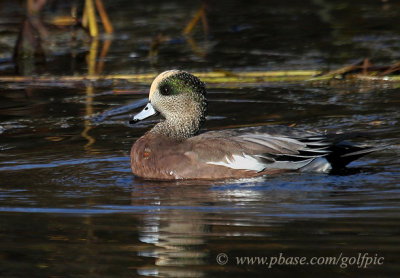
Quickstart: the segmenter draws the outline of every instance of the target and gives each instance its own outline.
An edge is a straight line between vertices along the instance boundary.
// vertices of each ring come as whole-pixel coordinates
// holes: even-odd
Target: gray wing
[[[257,171],[262,171],[268,169],[310,169],[318,171],[326,171],[330,166],[325,157],[331,152],[329,149],[333,142],[325,135],[317,132],[301,131],[293,128],[282,126],[264,126],[260,127],[245,128],[206,132],[196,137],[207,141],[212,141],[214,145],[212,149],[218,151],[207,155],[202,159],[209,160],[207,163],[238,169],[243,169]]]

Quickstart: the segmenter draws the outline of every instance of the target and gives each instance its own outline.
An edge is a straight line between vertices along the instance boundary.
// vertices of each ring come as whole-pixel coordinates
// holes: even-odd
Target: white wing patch
[[[232,160],[228,157],[226,157],[226,161],[215,161],[207,162],[207,164],[211,164],[216,165],[228,167],[234,169],[250,170],[259,172],[265,169],[265,164],[261,163],[260,161],[253,157],[244,153],[242,155],[238,155],[236,154],[232,155]]]
[[[215,161],[207,162],[207,164],[217,165],[235,169],[256,171],[258,172],[262,171],[266,169],[278,169],[299,170],[303,172],[319,172],[326,173],[330,171],[332,167],[328,161],[324,157],[310,158],[305,160],[299,161],[276,161],[272,163],[268,163],[266,164],[261,162],[254,157],[244,153],[241,155],[233,154],[231,159],[227,157],[225,161]]]

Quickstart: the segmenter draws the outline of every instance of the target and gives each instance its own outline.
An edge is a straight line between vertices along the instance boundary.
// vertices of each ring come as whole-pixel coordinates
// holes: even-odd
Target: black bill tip
[[[129,124],[134,124],[138,122],[140,120],[136,119],[133,119],[129,121]]]

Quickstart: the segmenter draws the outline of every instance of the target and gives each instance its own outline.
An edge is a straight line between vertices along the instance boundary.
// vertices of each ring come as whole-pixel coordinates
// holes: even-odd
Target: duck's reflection
[[[155,257],[155,267],[144,268],[140,272],[144,274],[151,272],[163,276],[167,274],[171,277],[200,277],[204,274],[199,270],[185,268],[185,266],[205,265],[208,254],[203,250],[205,249],[201,246],[205,244],[204,234],[210,226],[201,223],[198,219],[202,218],[201,214],[197,217],[190,213],[172,212],[162,217],[156,216],[149,216],[145,218],[139,240],[143,242],[153,244],[154,246],[153,250],[143,251],[139,252],[139,256],[151,257]]]
[[[145,202],[149,205],[160,208],[158,209],[150,210],[143,218],[142,226],[140,227],[139,240],[142,242],[153,245],[149,249],[139,252],[139,256],[150,257],[155,257],[155,265],[144,267],[139,270],[140,275],[179,277],[200,277],[204,276],[203,271],[192,266],[198,266],[207,265],[207,259],[209,256],[205,246],[206,242],[205,235],[210,233],[210,225],[206,223],[207,215],[207,211],[202,211],[196,208],[205,205],[198,202],[199,196],[192,196],[190,195],[200,191],[178,184],[164,183],[150,184],[146,183],[143,189],[145,193],[141,190],[132,193],[132,201],[136,206],[139,202],[143,202],[142,194],[153,197],[153,200]],[[205,191],[209,191],[206,185],[202,185]],[[208,196],[207,200],[214,199],[212,196]]]
[[[139,252],[139,256],[146,257],[153,257],[155,261],[154,265],[143,267],[138,271],[142,275],[167,277],[202,277],[207,276],[206,270],[215,267],[219,267],[215,260],[215,253],[224,250],[213,250],[211,239],[226,235],[231,235],[232,226],[240,226],[244,223],[242,214],[237,215],[238,210],[241,211],[243,203],[252,204],[265,198],[263,191],[250,189],[256,180],[251,181],[221,182],[200,181],[168,182],[163,183],[157,182],[145,182],[140,186],[135,185],[132,195],[132,205],[142,205],[150,208],[141,220],[142,224],[139,228],[139,241],[149,244],[149,248]],[[215,226],[219,227],[215,232],[211,229]]]
[[[221,252],[229,252],[239,247],[229,244],[229,239],[243,238],[250,241],[272,237],[278,230],[283,229],[294,220],[301,218],[308,218],[321,213],[317,208],[328,211],[332,204],[323,200],[328,199],[332,192],[331,187],[323,188],[319,185],[311,186],[313,177],[308,178],[310,183],[303,181],[296,182],[300,175],[288,175],[278,178],[270,177],[247,180],[229,181],[216,183],[207,181],[203,182],[144,182],[140,185],[135,184],[131,194],[133,206],[145,207],[146,211],[141,217],[139,231],[139,240],[148,246],[139,252],[139,257],[154,258],[154,265],[147,265],[139,270],[140,275],[178,277],[200,277],[207,276],[207,272],[220,267],[214,257]],[[285,241],[272,245],[279,250],[283,250],[289,247]],[[267,242],[265,249],[271,248],[271,243]]]

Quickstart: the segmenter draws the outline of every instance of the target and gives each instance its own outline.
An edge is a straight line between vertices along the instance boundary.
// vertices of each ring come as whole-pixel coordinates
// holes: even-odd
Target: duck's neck
[[[176,117],[174,118],[169,118],[161,122],[154,126],[154,128],[149,132],[165,135],[174,139],[179,140],[184,140],[191,137],[195,136],[199,131],[203,120],[199,117]]]

